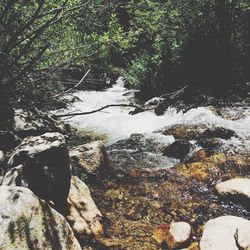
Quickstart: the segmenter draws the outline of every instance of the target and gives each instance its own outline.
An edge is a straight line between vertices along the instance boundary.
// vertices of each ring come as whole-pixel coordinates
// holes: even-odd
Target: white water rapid
[[[245,150],[250,151],[250,111],[249,107],[241,110],[242,118],[235,120],[225,119],[220,116],[215,114],[209,107],[201,107],[194,109],[192,109],[185,113],[180,112],[178,113],[173,109],[168,109],[163,116],[156,116],[153,111],[148,111],[133,115],[128,114],[132,108],[126,107],[112,107],[99,112],[88,115],[84,115],[72,117],[69,121],[76,126],[84,130],[99,132],[106,134],[108,142],[106,143],[110,144],[122,139],[128,138],[133,133],[145,133],[151,136],[154,131],[177,124],[189,125],[204,124],[211,126],[219,126],[231,129],[235,131],[239,137],[228,140],[225,144],[231,151],[234,147],[243,147]],[[134,92],[125,88],[124,87],[123,79],[119,78],[116,85],[104,91],[80,91],[74,94],[82,101],[75,102],[69,110],[62,110],[63,113],[91,111],[102,107],[109,104],[128,104],[133,102],[133,95],[130,94]],[[156,139],[163,140],[167,143],[173,142],[173,138],[168,136],[162,136],[158,134]],[[229,112],[238,112],[240,108],[235,108]]]

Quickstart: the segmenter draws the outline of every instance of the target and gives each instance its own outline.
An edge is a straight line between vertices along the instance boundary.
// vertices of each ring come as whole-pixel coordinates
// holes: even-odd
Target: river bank
[[[1,184],[0,192],[6,193],[2,199],[2,221],[4,237],[0,242],[4,246],[16,244],[31,247],[43,244],[50,247],[57,243],[64,249],[165,249],[213,250],[227,242],[232,249],[241,249],[249,246],[250,195],[248,191],[250,184],[250,132],[249,128],[250,114],[249,105],[241,105],[234,107],[198,107],[183,113],[171,108],[165,111],[164,115],[158,117],[151,109],[131,116],[129,107],[113,107],[102,112],[89,115],[72,117],[67,121],[71,126],[55,119],[54,115],[48,115],[39,111],[15,110],[15,127],[13,132],[4,131],[0,132],[1,140]],[[134,91],[128,90],[119,82],[115,86],[104,91],[90,91],[75,93],[79,100],[68,110],[61,110],[56,113],[71,112],[76,109],[89,111],[111,103],[134,103]],[[40,234],[38,244],[35,239],[36,223],[32,220],[41,221],[39,228],[48,233]],[[28,233],[13,236],[13,226],[19,233],[20,225],[24,225]],[[38,211],[35,217],[24,216],[24,211],[32,209]],[[65,225],[66,230],[60,231],[61,225]],[[46,222],[41,219],[46,213]],[[16,210],[15,201],[20,209]]]

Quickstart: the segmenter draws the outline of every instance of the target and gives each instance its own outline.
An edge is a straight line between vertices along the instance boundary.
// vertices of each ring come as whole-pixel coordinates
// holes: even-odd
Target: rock
[[[106,149],[104,145],[101,141],[96,141],[89,143],[79,146],[73,148],[69,153],[71,161],[71,163],[73,167],[73,173],[79,177],[82,173],[97,176],[102,172],[106,172],[109,167],[109,160],[107,154]]]
[[[68,206],[69,210],[67,217],[68,220],[71,225],[74,232],[79,238],[81,238],[87,235],[91,235],[98,236],[103,233],[103,227],[101,223],[102,216],[100,212],[96,206],[92,198],[89,190],[87,186],[76,176],[72,176],[71,181],[71,185],[68,198]]]
[[[19,165],[19,166],[13,168],[7,172],[3,178],[2,183],[2,185],[11,186],[18,186],[22,187],[29,188],[29,187],[28,183],[23,174],[23,165]]]
[[[57,209],[62,212],[66,209],[66,202],[70,185],[70,167],[68,150],[67,150],[64,136],[56,132],[54,133],[46,133],[40,136],[30,137],[24,139],[11,156],[8,162],[9,166],[12,168],[21,164],[24,166],[22,171],[24,180],[28,185],[29,188],[39,197],[48,201],[50,200],[54,202]]]
[[[21,109],[17,109],[16,111],[15,109],[15,114],[14,118],[15,122],[14,129],[16,134],[22,138],[33,135],[41,135],[47,132],[57,132],[61,133],[66,134],[68,133],[70,129],[69,125],[63,123],[58,120],[53,116],[37,110],[32,111],[25,111]]]
[[[204,132],[207,128],[207,126],[203,124],[199,124],[197,125],[175,125],[171,127],[166,128],[161,131],[164,135],[172,135],[176,138],[174,139],[191,140],[196,140],[200,138],[200,137]]]
[[[175,142],[165,148],[163,152],[163,155],[170,157],[173,157],[179,159],[183,159],[187,156],[190,151],[192,147],[192,144],[190,142],[182,140],[176,140]]]
[[[230,196],[234,195],[241,196],[244,198],[247,198],[249,201],[250,203],[250,179],[244,178],[235,178],[230,180],[222,182],[216,185],[215,187],[219,194],[223,196]]]
[[[214,249],[227,250],[250,249],[250,221],[239,217],[233,216],[222,216],[215,219],[210,220],[205,224],[202,237],[200,243],[200,249],[203,250],[216,250]]]
[[[154,231],[153,235],[156,241],[160,244],[166,243],[169,248],[172,249],[183,246],[190,238],[191,234],[191,227],[188,223],[184,222],[174,222],[174,223],[162,225],[156,228]]]
[[[217,138],[226,139],[226,140],[231,138],[232,137],[237,137],[237,134],[232,130],[221,127],[217,127],[212,129],[208,128],[208,129],[204,131],[203,136],[203,137],[208,138]]]
[[[53,209],[44,201],[39,199],[28,189],[21,187],[0,186],[0,243],[0,249],[49,249],[80,250],[81,248],[65,218]]]
[[[159,103],[160,99],[160,97],[155,97],[151,99],[144,103],[146,104],[143,105],[148,106],[157,105]]]
[[[129,176],[134,178],[138,178],[136,171],[140,176],[142,172],[150,172],[153,176],[153,173],[158,174],[160,170],[166,169],[172,167],[178,163],[179,163],[179,159],[169,158],[162,155],[162,151],[166,145],[172,143],[175,139],[171,136],[166,136],[161,134],[155,133],[150,134],[133,134],[127,139],[119,141],[107,147],[108,156],[109,156],[112,173],[118,177],[122,178],[129,175]]]
[[[211,153],[212,153],[218,150],[219,148],[222,144],[220,140],[216,138],[199,138],[198,140],[198,144],[206,150]]]
[[[5,157],[4,152],[2,151],[0,151],[0,163],[2,163],[4,161]]]
[[[200,149],[199,149],[196,151],[194,151],[189,161],[190,162],[198,162],[206,160],[207,156],[206,150],[202,148]]]
[[[17,137],[13,132],[9,131],[0,131],[0,150],[5,151],[7,151],[12,149],[16,147],[21,142],[20,138]]]
[[[133,110],[129,111],[130,116],[131,115],[134,115],[145,111],[143,108],[137,107]]]

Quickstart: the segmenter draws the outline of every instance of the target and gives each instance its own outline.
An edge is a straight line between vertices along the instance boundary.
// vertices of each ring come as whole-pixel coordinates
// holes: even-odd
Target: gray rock
[[[69,153],[71,162],[73,169],[73,173],[79,176],[81,175],[81,173],[97,176],[102,172],[106,172],[109,168],[109,160],[107,154],[106,149],[104,145],[101,141],[96,141],[89,143],[79,146],[72,148]]]
[[[19,166],[13,168],[7,172],[3,178],[2,183],[2,185],[13,186],[18,186],[27,188],[29,187],[28,183],[23,174],[23,165],[19,165]]]
[[[53,209],[44,201],[39,199],[28,189],[21,187],[0,186],[0,249],[16,249],[20,250],[29,249],[41,249],[48,250],[52,249],[73,250],[80,250],[81,248],[65,218]]]
[[[239,217],[233,216],[222,216],[215,219],[210,220],[205,224],[202,237],[200,243],[200,249],[203,250],[216,250],[214,249],[227,250],[250,249],[250,221]]]
[[[33,135],[39,135],[43,134],[47,132],[57,132],[65,134],[70,131],[70,126],[66,125],[58,120],[52,115],[36,110],[32,111],[25,111],[21,109],[16,109],[14,119],[15,123],[14,128],[16,134],[22,138]]]
[[[71,181],[71,185],[69,194],[68,199],[68,212],[67,219],[71,225],[74,232],[79,238],[84,238],[86,235],[97,236],[101,235],[103,232],[103,227],[101,223],[102,216],[100,212],[96,206],[92,198],[89,190],[87,186],[76,176],[72,176]]]
[[[175,142],[168,146],[163,150],[163,155],[170,157],[172,157],[183,160],[188,154],[192,148],[192,144],[190,142],[183,140],[176,140]]]
[[[62,212],[66,210],[67,198],[70,185],[70,166],[68,150],[67,150],[64,136],[56,132],[54,133],[48,133],[38,136],[25,138],[21,144],[16,149],[9,159],[8,163],[11,168],[15,167],[21,164],[23,164],[22,173],[24,181],[33,192],[39,197],[48,201],[50,200],[54,202],[57,209]],[[7,174],[11,176],[11,173]]]

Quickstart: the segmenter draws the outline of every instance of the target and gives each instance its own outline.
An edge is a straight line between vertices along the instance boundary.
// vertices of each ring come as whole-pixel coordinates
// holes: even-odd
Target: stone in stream
[[[85,183],[83,183],[77,176],[72,176],[71,181],[71,185],[68,198],[68,213],[66,217],[70,224],[76,236],[82,239],[87,235],[94,236],[100,236],[103,232],[103,227],[101,223],[102,217],[101,213],[96,206],[92,198],[89,190]]]
[[[166,243],[169,248],[170,249],[179,248],[185,244],[190,238],[192,230],[191,226],[188,223],[184,222],[174,222],[174,223],[162,225],[154,229],[153,236],[158,243],[161,244]]]
[[[109,160],[107,154],[106,149],[104,145],[101,141],[96,141],[89,143],[85,144],[72,148],[69,152],[70,159],[71,161],[73,174],[79,176],[83,173],[89,175],[96,176],[96,177],[100,175],[102,173],[108,172],[109,166]]]
[[[235,179],[228,180],[217,184],[215,187],[219,194],[223,196],[240,196],[247,199],[250,205],[250,179],[244,178],[233,178]]]
[[[73,232],[69,225],[63,216],[50,207],[46,202],[38,198],[28,189],[22,187],[8,186],[0,186],[0,249],[51,249],[74,250],[80,250],[81,248],[75,237]]]
[[[40,136],[29,137],[25,138],[19,146],[15,149],[8,162],[9,167],[12,168],[19,165],[23,165],[22,170],[24,181],[31,190],[39,197],[48,201],[50,200],[54,202],[57,209],[62,212],[66,210],[66,203],[70,185],[70,164],[68,151],[66,147],[65,139],[63,135],[56,132],[54,133],[46,133]],[[12,173],[8,173],[9,176]]]
[[[175,142],[165,148],[163,152],[163,155],[170,157],[172,157],[183,160],[188,154],[190,151],[192,147],[192,144],[190,142],[182,140],[176,140]]]
[[[237,137],[237,134],[232,130],[226,128],[221,127],[217,127],[210,129],[209,127],[208,129],[204,131],[203,136],[205,138],[217,138],[226,139],[226,140],[231,138],[232,137]]]
[[[233,216],[222,216],[215,219],[210,220],[205,224],[202,237],[200,243],[200,250],[213,250],[217,249],[222,250],[233,250],[246,249],[250,249],[250,221],[239,217]]]

